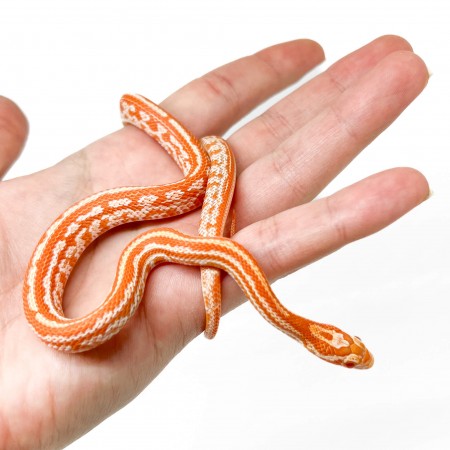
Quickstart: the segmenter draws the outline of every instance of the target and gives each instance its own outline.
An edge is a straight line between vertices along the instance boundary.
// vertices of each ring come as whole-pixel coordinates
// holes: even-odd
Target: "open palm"
[[[88,195],[113,186],[162,184],[180,178],[180,172],[168,155],[141,131],[129,126],[94,143],[45,171],[0,183],[0,447],[11,449],[58,448],[74,440],[135,397],[205,325],[198,268],[162,266],[150,274],[143,302],[124,330],[103,346],[84,354],[66,355],[47,348],[37,339],[26,323],[22,310],[22,283],[27,264],[36,242],[54,218],[70,205]],[[426,179],[414,169],[397,168],[374,175],[329,197],[311,202],[332,179],[372,140],[395,119],[426,85],[428,74],[425,66],[404,40],[388,35],[349,55],[280,101],[267,111],[234,133],[229,140],[237,158],[238,179],[234,205],[237,218],[237,233],[234,237],[253,253],[271,280],[284,275],[349,243],[382,229],[424,200],[429,193]],[[275,46],[222,67],[190,83],[165,100],[162,105],[198,136],[221,134],[260,103],[296,80],[322,60],[322,50],[315,42],[300,40]],[[124,226],[109,233],[89,247],[72,276],[65,294],[65,310],[68,316],[82,315],[99,304],[111,285],[118,256],[125,245],[137,234],[158,222]],[[0,171],[5,172],[20,151],[26,135],[26,121],[16,106],[6,99],[0,99]],[[228,276],[223,281],[223,311],[229,311],[244,300]],[[199,215],[195,212],[182,217],[163,221],[165,225],[196,235]]]

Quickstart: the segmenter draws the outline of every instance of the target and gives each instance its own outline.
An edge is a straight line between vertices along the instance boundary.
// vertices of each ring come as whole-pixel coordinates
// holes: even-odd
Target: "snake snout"
[[[365,346],[362,342],[360,338],[353,336],[353,342],[350,346],[351,350],[351,353],[345,357],[342,361],[341,365],[348,368],[364,369],[368,369],[372,367],[374,363],[374,359],[371,353]]]

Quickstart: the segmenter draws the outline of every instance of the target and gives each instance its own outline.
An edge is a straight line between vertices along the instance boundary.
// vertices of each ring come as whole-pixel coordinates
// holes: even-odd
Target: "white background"
[[[337,324],[362,336],[376,356],[376,364],[369,372],[347,371],[317,361],[280,333],[273,331],[248,304],[224,318],[218,337],[211,343],[199,337],[133,402],[71,446],[70,450],[99,448],[126,449],[450,449],[450,305],[450,207],[449,131],[450,37],[446,0],[378,0],[373,2],[357,0],[227,0],[104,1],[2,0],[0,7],[0,92],[16,100],[29,116],[31,132],[26,151],[8,177],[12,177],[42,169],[120,126],[117,102],[123,92],[141,92],[158,102],[183,84],[217,66],[272,44],[301,37],[313,38],[324,46],[328,59],[320,70],[350,51],[385,33],[400,34],[409,40],[434,73],[426,90],[386,133],[378,139],[327,189],[326,194],[375,172],[398,165],[415,167],[427,175],[434,193],[432,198],[388,229],[355,244],[275,284],[275,290],[284,303],[299,313]]]

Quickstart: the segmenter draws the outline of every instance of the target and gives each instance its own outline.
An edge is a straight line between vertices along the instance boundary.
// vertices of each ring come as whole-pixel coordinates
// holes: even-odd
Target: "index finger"
[[[252,55],[244,57],[220,67],[187,84],[166,99],[161,105],[190,129],[193,133],[199,137],[211,134],[223,134],[230,126],[243,117],[264,100],[295,82],[324,59],[324,54],[320,45],[313,41],[305,39],[301,39],[271,46]]]

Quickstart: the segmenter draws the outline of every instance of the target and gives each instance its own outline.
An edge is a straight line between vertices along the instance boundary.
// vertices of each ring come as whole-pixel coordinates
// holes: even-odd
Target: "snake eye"
[[[356,364],[357,363],[351,362],[345,362],[344,365],[345,367],[350,368],[354,368]]]

